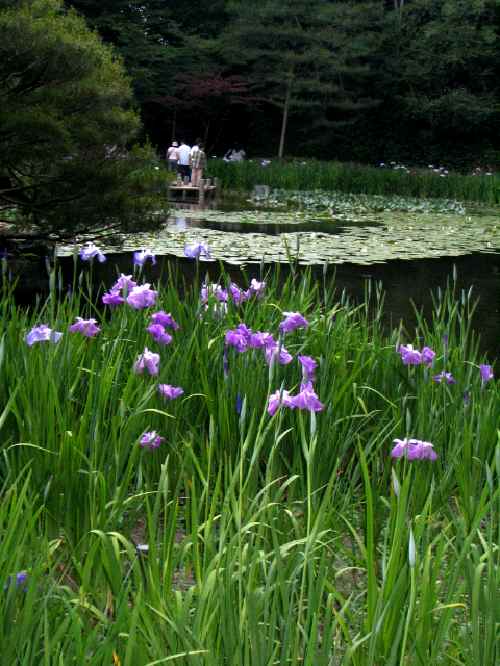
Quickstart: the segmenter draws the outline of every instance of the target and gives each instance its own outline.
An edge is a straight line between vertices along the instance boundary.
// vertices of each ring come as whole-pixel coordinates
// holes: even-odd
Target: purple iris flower
[[[202,256],[206,258],[211,258],[210,252],[207,243],[198,242],[190,245],[186,245],[184,249],[184,253],[186,257],[198,259]]]
[[[266,282],[262,281],[261,283],[254,278],[251,281],[249,291],[251,291],[255,296],[259,297],[263,296],[265,290],[266,284]]]
[[[28,575],[28,571],[20,571],[15,575],[16,588],[20,588],[24,591],[26,591],[27,585]],[[4,586],[4,590],[8,590],[12,580],[12,577],[9,575]]]
[[[314,390],[311,381],[304,384],[302,384],[300,392],[295,396],[293,396],[292,400],[295,407],[302,410],[307,410],[313,412],[318,412],[324,410],[324,404],[319,400],[318,396]]]
[[[163,345],[167,345],[171,343],[173,338],[170,334],[166,332],[165,327],[160,324],[150,324],[146,329],[152,336],[155,341],[159,344]]]
[[[229,287],[229,291],[235,305],[239,305],[246,301],[250,298],[251,294],[250,290],[245,291],[243,290],[235,284],[231,283]]]
[[[80,249],[79,254],[80,258],[84,261],[89,261],[95,258],[101,263],[106,261],[106,257],[98,247],[94,243],[89,241]]]
[[[266,362],[270,365],[273,360],[277,359],[279,364],[286,365],[293,361],[293,357],[282,345],[281,350],[278,343],[274,342],[274,345],[270,345],[265,347],[265,354]]]
[[[481,364],[480,363],[479,367],[482,384],[483,385],[493,379],[494,375],[491,365]]]
[[[260,349],[264,349],[268,347],[274,347],[278,344],[275,340],[271,333],[267,332],[262,332],[258,331],[251,334],[248,344],[249,348]]]
[[[117,306],[123,304],[125,299],[121,296],[120,291],[112,289],[104,294],[102,298],[102,302],[106,305],[108,305],[112,307]]]
[[[228,300],[228,292],[220,285],[215,283],[211,285],[204,284],[201,289],[200,295],[202,304],[207,304],[210,295],[213,295],[219,302],[226,303]]]
[[[152,352],[146,347],[143,353],[139,355],[134,364],[134,371],[138,374],[142,374],[146,370],[151,375],[159,375],[159,366],[160,358],[159,354]]]
[[[309,356],[299,355],[298,358],[299,361],[302,366],[303,378],[304,383],[311,382],[315,382],[315,371],[318,365],[316,360]]]
[[[243,404],[243,400],[241,394],[239,393],[237,393],[236,400],[236,412],[239,416],[241,413]]]
[[[452,373],[443,371],[438,374],[432,377],[433,381],[437,383],[445,383],[449,385],[454,383],[455,385],[456,381],[453,376]]]
[[[28,577],[28,573],[25,571],[21,571],[16,574],[16,586],[19,587],[25,586]]]
[[[235,330],[228,330],[225,335],[225,343],[227,346],[231,346],[237,349],[238,352],[242,353],[246,351],[248,344],[245,336],[239,332]]]
[[[156,301],[157,291],[151,290],[149,282],[142,285],[133,287],[126,299],[127,303],[134,309],[142,309],[154,306]]]
[[[422,350],[421,354],[422,358],[422,363],[428,366],[431,366],[436,355],[436,354],[433,350],[428,347],[424,347]]]
[[[169,327],[177,331],[180,327],[179,326],[170,313],[166,313],[163,311],[159,311],[151,314],[151,320],[152,324],[159,324],[165,327]]]
[[[438,457],[433,448],[433,444],[432,443],[415,439],[408,439],[406,438],[402,440],[400,439],[394,439],[394,446],[391,452],[391,457],[396,459],[406,457],[410,461],[425,459],[435,461]]]
[[[221,287],[214,292],[215,297],[219,302],[223,303],[227,303],[228,299],[228,294],[227,290],[226,290]]]
[[[398,351],[401,357],[402,361],[404,365],[420,365],[422,362],[422,354],[417,350],[415,350],[411,344],[405,345],[400,345]]]
[[[249,341],[251,337],[252,333],[252,330],[243,323],[242,323],[237,326],[236,330],[246,337],[247,341]]]
[[[97,335],[101,330],[99,326],[97,326],[97,321],[92,318],[87,320],[80,317],[76,317],[76,322],[69,327],[69,331],[73,333],[80,333],[86,337],[93,337]]]
[[[203,284],[200,291],[200,299],[202,303],[203,304],[207,304],[208,302],[209,289],[207,285]]]
[[[156,431],[149,431],[151,432],[146,432],[142,435],[140,439],[140,443],[141,447],[152,449],[158,448],[164,440],[164,437],[159,436]]]
[[[51,342],[55,344],[60,340],[63,335],[62,332],[55,331],[50,328],[47,325],[43,324],[34,327],[26,334],[25,339],[27,345],[31,347],[34,344],[38,342]]]
[[[251,335],[251,331],[245,324],[241,324],[235,329],[227,331],[225,337],[225,345],[235,347],[238,352],[242,353],[246,351],[248,347]]]
[[[284,390],[278,390],[269,397],[267,411],[272,417],[281,406],[287,407],[291,409],[294,409],[296,405],[294,403],[293,398],[288,391]]]
[[[131,275],[127,275],[121,274],[119,278],[111,288],[111,291],[120,291],[125,290],[128,292],[130,292],[132,288],[136,287],[137,283],[133,280]]]
[[[282,333],[288,333],[293,331],[299,328],[306,328],[308,324],[307,320],[300,313],[296,312],[284,312],[285,319],[280,324],[279,328]]]
[[[149,258],[154,266],[156,263],[156,258],[154,253],[149,249],[142,249],[144,250],[134,252],[133,257],[133,264],[137,266],[143,266]]]
[[[173,400],[185,393],[181,387],[176,387],[168,384],[158,384],[158,391],[162,396],[168,400]]]

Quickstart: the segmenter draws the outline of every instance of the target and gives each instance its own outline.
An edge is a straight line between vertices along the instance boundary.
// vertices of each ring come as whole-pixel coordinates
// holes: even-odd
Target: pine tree
[[[240,2],[232,3],[231,8],[233,19],[224,36],[225,55],[251,82],[253,91],[262,101],[279,109],[281,114],[281,126],[278,151],[278,156],[283,158],[289,114],[299,111],[306,112],[317,118],[325,118],[325,111],[330,108],[342,108],[353,111],[375,102],[371,99],[367,99],[358,87],[369,71],[369,56],[373,49],[373,37],[376,33],[380,11],[371,3],[351,3],[322,0],[312,3],[307,0],[260,0],[252,3]]]
[[[145,204],[148,196],[144,178],[134,197],[134,185],[143,175],[141,170],[151,157],[148,151],[128,153],[127,149],[141,127],[139,117],[132,107],[132,90],[121,62],[110,48],[104,46],[100,40],[73,11],[67,12],[59,0],[31,0],[5,2],[0,5],[0,208],[14,208],[23,220],[45,226],[46,230],[78,230],[96,224],[129,219]]]

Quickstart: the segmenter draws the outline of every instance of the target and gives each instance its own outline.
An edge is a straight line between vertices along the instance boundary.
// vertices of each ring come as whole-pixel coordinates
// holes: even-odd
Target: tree
[[[186,55],[182,49],[183,39],[181,32],[171,17],[171,11],[163,0],[108,0],[104,3],[100,0],[68,0],[66,4],[76,9],[93,29],[97,30],[103,41],[114,45],[121,56],[132,81],[137,99],[142,103],[150,97],[168,91],[170,81],[182,57]]]
[[[150,186],[155,177],[147,167],[151,159],[151,151],[135,149],[131,154],[127,149],[140,128],[139,117],[132,107],[132,92],[121,62],[75,12],[65,10],[60,0],[35,0],[20,2],[3,2],[0,6],[0,209],[14,208],[24,221],[62,232],[74,231],[117,220],[128,222],[143,214],[151,203]]]
[[[356,81],[362,80],[369,69],[367,57],[372,49],[369,39],[362,40],[350,34],[353,19],[368,15],[368,20],[374,20],[373,5],[363,2],[355,7],[350,3],[335,3],[330,0],[318,0],[314,3],[304,0],[259,0],[255,3],[239,2],[231,4],[234,20],[228,27],[225,37],[225,51],[229,60],[239,65],[240,72],[246,72],[255,95],[259,95],[262,101],[279,109],[281,113],[281,125],[278,152],[279,158],[283,156],[288,122],[290,113],[301,110],[322,118],[329,107],[348,108],[350,112],[375,102],[364,98],[356,88]]]
[[[132,80],[135,95],[141,106],[142,116],[149,136],[160,145],[173,138],[178,129],[185,137],[203,134],[207,127],[218,127],[225,114],[220,109],[228,100],[231,105],[238,92],[237,77],[222,75],[212,49],[227,20],[224,0],[178,0],[174,3],[163,0],[109,0],[104,3],[100,0],[67,0],[67,3],[83,15],[91,26],[97,30],[105,42],[112,43],[121,55]],[[200,118],[203,118],[204,129],[200,128]]]
[[[397,11],[389,12],[385,35],[386,60],[384,68],[392,79],[391,89],[392,103],[413,134],[425,138],[427,144],[447,142],[446,152],[452,152],[454,147],[462,152],[466,146],[498,136],[499,110],[499,68],[500,62],[498,48],[500,9],[499,0],[408,0],[399,4]]]

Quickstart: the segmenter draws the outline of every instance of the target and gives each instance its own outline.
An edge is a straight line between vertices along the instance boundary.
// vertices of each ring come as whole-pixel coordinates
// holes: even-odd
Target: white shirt
[[[167,159],[172,160],[178,160],[178,147],[172,146],[171,145],[168,149],[167,154]]]
[[[245,151],[242,149],[238,151],[234,150],[233,150],[231,155],[230,156],[230,160],[233,161],[242,161],[245,159],[246,155]]]
[[[190,161],[190,157],[191,149],[189,146],[185,144],[181,144],[177,151],[178,153],[178,163],[181,165],[189,165]]]

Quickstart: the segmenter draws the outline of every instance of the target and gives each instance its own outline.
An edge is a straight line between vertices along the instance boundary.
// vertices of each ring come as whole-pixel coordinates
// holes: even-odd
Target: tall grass
[[[302,275],[294,274],[283,284],[268,275],[265,297],[221,311],[200,306],[198,285],[177,290],[173,274],[160,290],[157,307],[172,313],[180,325],[170,346],[159,349],[145,330],[151,311],[136,311],[125,305],[106,312],[81,290],[26,310],[17,306],[6,286],[0,304],[0,428],[2,433],[0,527],[0,620],[2,628],[2,664],[79,664],[137,666],[160,664],[227,666],[430,664],[494,665],[499,658],[500,584],[500,495],[499,390],[497,380],[481,383],[477,339],[469,324],[474,303],[452,287],[436,296],[433,320],[418,319],[417,330],[384,332],[381,323],[383,296],[378,289],[368,290],[365,303],[359,305]],[[308,328],[285,336],[288,351],[312,355],[320,361],[315,388],[327,408],[318,414],[281,409],[271,418],[266,411],[267,396],[281,386],[292,391],[300,382],[299,363],[268,368],[261,352],[228,352],[229,372],[224,376],[224,332],[242,321],[255,330],[277,331],[284,311],[301,311],[309,321]],[[433,442],[438,461],[391,461],[392,438],[413,436]],[[433,368],[403,366],[395,348],[399,341],[431,346],[437,353]],[[161,354],[159,378],[133,374],[133,361],[146,345]],[[25,345],[24,335],[35,324],[44,322],[65,334],[58,344]],[[67,332],[76,315],[99,317],[103,332],[92,340]],[[185,394],[171,403],[162,402],[155,387],[160,382],[183,386]],[[166,439],[156,451],[139,447],[141,433],[155,429]],[[441,368],[452,372],[457,383],[443,386],[430,380]]]
[[[332,190],[355,194],[382,195],[395,195],[420,198],[440,198],[483,203],[493,205],[500,203],[500,178],[496,176],[477,175],[469,176],[453,173],[443,176],[430,171],[417,171],[410,173],[345,163],[312,161],[287,163],[274,161],[264,167],[257,161],[247,161],[239,163],[228,163],[221,160],[211,160],[208,169],[210,176],[219,178],[223,189],[245,192],[250,192],[256,184],[268,185],[273,188],[289,190]]]

